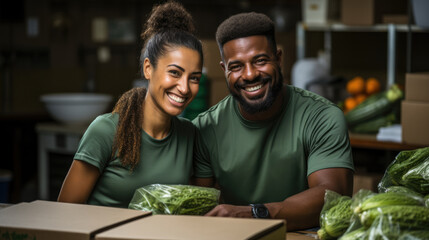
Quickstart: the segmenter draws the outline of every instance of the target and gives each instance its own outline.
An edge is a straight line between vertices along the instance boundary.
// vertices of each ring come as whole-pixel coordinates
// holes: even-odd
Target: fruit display
[[[358,76],[347,82],[346,89],[349,96],[341,104],[350,131],[357,133],[373,134],[378,132],[379,128],[391,125],[399,122],[400,110],[399,104],[404,94],[400,87],[396,84],[394,84],[384,91],[381,91],[381,88],[379,80],[371,77],[365,80],[364,78]]]
[[[379,80],[373,77],[371,77],[365,80],[362,76],[356,76],[347,82],[346,89],[349,96],[344,101],[344,107],[343,109],[345,113],[353,109],[365,100],[370,96],[380,92],[381,86]]]

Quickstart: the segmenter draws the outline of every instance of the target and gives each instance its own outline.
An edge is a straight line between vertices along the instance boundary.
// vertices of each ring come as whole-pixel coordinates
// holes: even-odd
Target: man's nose
[[[256,68],[251,64],[247,64],[244,66],[243,77],[246,81],[247,80],[251,81],[257,77],[258,76],[258,72]]]

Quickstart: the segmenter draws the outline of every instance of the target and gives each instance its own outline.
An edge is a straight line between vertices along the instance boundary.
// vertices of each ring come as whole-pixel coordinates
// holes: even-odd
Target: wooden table
[[[318,239],[317,237],[317,233],[312,231],[296,231],[294,232],[288,232],[286,238],[286,240],[311,240]]]
[[[373,149],[384,150],[400,151],[405,150],[411,150],[424,147],[426,147],[422,145],[415,145],[403,143],[391,142],[383,141],[379,141],[376,139],[376,135],[366,134],[361,134],[349,133],[350,141],[352,147],[357,148]]]

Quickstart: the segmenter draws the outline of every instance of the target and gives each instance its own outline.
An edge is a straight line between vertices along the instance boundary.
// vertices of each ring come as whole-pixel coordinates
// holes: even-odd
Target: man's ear
[[[279,64],[280,67],[282,63],[282,51],[281,49],[277,49],[276,58],[276,59]]]
[[[143,67],[142,65],[144,77],[149,81],[150,81],[152,69],[152,66],[149,59],[147,58],[146,57],[143,63]]]
[[[223,61],[220,61],[220,65],[223,71],[225,72],[225,65]]]

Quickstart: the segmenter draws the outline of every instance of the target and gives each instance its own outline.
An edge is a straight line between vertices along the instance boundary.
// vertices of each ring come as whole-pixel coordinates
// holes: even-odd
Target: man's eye
[[[235,71],[239,70],[240,66],[241,65],[233,65],[229,67],[230,72],[231,71]]]
[[[269,60],[265,59],[257,59],[256,62],[256,64],[263,64],[267,62]]]

